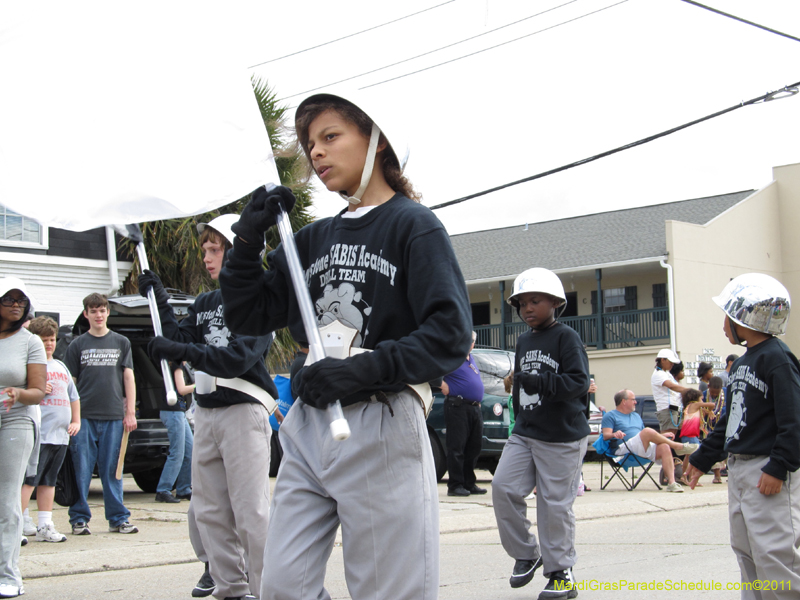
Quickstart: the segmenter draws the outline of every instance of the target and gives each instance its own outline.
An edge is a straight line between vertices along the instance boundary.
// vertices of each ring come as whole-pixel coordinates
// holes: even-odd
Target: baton
[[[305,280],[288,214],[281,205],[277,218],[277,224],[294,289],[309,344],[309,354],[305,365],[313,364],[325,357],[325,352],[308,289]],[[336,401],[328,405],[331,432],[334,439],[342,442],[350,437],[350,429],[347,421],[344,417],[340,400]],[[270,184],[266,184],[267,192],[276,186]]]
[[[177,401],[177,396],[172,375],[169,368],[168,361],[162,358],[160,362],[166,393],[167,404],[171,406],[175,405]],[[157,336],[163,336],[162,327],[154,290],[151,286],[148,291],[147,296],[153,324],[154,331]],[[137,254],[142,271],[150,269],[145,250],[144,244],[141,240],[136,246]]]

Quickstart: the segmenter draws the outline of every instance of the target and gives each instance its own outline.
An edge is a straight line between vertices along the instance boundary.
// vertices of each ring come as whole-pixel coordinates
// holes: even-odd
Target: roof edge
[[[618,267],[629,266],[640,264],[655,263],[659,263],[663,260],[667,260],[668,256],[666,254],[658,256],[634,259],[574,267],[558,269],[551,269],[555,274],[566,274],[589,270]],[[475,284],[494,283],[516,278],[518,274],[488,278],[469,280],[464,280],[467,285]]]
[[[760,190],[748,189],[750,190],[744,190],[695,198],[637,206],[606,211],[602,211],[577,215],[555,219],[518,224],[490,229],[479,230],[449,235],[450,238],[456,238],[461,236],[487,232],[508,230],[523,227],[530,225],[537,225],[571,220],[605,214],[618,213],[648,208],[695,201],[721,197],[744,193],[749,193],[749,195],[738,202],[742,202]]]

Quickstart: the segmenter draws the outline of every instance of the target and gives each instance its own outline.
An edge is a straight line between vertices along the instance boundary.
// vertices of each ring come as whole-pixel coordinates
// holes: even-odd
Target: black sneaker
[[[575,581],[571,568],[561,571],[557,571],[549,574],[549,581],[539,596],[539,600],[552,600],[571,599],[577,597],[578,591],[575,587]]]
[[[176,494],[176,498],[180,500],[191,500],[192,496],[192,492],[190,491],[184,494]]]
[[[203,574],[194,588],[191,594],[194,597],[206,597],[212,594],[215,588],[215,583],[209,571],[209,564],[205,562],[205,569]]]
[[[453,489],[448,489],[447,496],[453,496],[466,497],[470,496],[470,491],[466,490],[463,486],[459,486]]]
[[[155,501],[165,503],[180,503],[180,499],[176,498],[169,492],[157,492],[155,495]]]
[[[472,494],[480,495],[485,494],[487,493],[487,489],[476,486],[478,485],[473,485],[468,491]]]
[[[91,535],[87,522],[77,522],[72,525],[72,535]]]
[[[542,560],[541,556],[534,560],[517,560],[514,566],[510,580],[510,584],[512,588],[519,588],[525,586],[534,578],[535,570],[542,566]]]

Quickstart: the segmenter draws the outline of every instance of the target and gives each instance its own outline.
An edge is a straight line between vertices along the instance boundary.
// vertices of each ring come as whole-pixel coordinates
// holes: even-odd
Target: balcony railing
[[[561,318],[560,321],[576,330],[586,346],[598,349],[624,348],[644,345],[649,341],[670,339],[668,306],[649,309],[606,313],[602,314],[602,328],[599,335],[600,320],[597,315]],[[506,323],[504,332],[500,324],[473,327],[477,334],[476,345],[513,349],[520,334],[530,329],[524,322]]]

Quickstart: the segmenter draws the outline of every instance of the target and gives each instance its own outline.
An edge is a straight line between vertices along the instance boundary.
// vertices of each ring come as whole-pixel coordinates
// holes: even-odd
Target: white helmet
[[[197,223],[197,230],[201,235],[207,226],[220,233],[232,246],[235,236],[231,228],[239,219],[239,215],[235,214],[224,214],[215,218],[208,223]]]
[[[327,93],[321,93],[310,96],[301,102],[295,113],[295,124],[297,129],[297,120],[307,109],[311,105],[318,103],[343,103],[353,106],[368,116],[373,123],[369,146],[359,188],[353,196],[349,196],[343,191],[339,192],[342,197],[352,204],[359,204],[371,178],[374,160],[381,132],[389,144],[388,149],[400,168],[401,172],[405,169],[409,156],[409,149],[407,144],[400,134],[402,129],[398,127],[391,128],[392,118],[386,113],[382,113],[379,109],[377,103],[372,103],[366,94],[360,95],[357,103],[338,95]]]
[[[750,329],[772,335],[782,335],[786,332],[791,306],[790,296],[786,288],[773,277],[758,273],[751,273],[737,276],[727,284],[720,295],[711,298],[735,323]]]
[[[566,307],[566,298],[563,285],[557,275],[548,269],[542,268],[531,268],[518,275],[514,282],[513,290],[507,301],[511,305],[518,309],[519,303],[517,296],[524,293],[537,292],[548,294],[562,300],[561,308]]]

